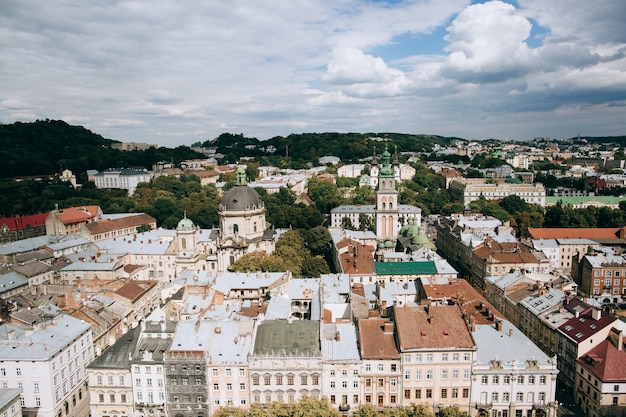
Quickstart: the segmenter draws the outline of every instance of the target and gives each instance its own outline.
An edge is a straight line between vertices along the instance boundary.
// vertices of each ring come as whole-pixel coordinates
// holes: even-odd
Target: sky
[[[127,0],[90,1],[78,0],[24,0],[0,2],[0,123],[58,118],[113,140],[143,142],[171,148],[212,139],[226,132],[262,139],[308,132],[389,132],[454,136],[470,139],[514,139],[626,135],[626,8],[621,0],[523,0],[511,1],[429,0],[362,1],[356,0]]]

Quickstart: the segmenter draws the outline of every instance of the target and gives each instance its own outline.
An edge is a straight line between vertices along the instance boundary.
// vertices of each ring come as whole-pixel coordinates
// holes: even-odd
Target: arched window
[[[233,232],[236,234],[238,234],[239,229],[238,224],[234,224],[233,227]]]
[[[183,250],[186,250],[186,240],[187,239],[183,238],[181,240],[181,245]]]

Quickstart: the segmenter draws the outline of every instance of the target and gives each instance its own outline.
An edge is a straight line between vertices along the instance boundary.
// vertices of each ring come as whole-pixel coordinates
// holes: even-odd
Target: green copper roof
[[[375,271],[377,275],[415,275],[436,274],[437,270],[434,261],[418,261],[414,262],[375,262]]]

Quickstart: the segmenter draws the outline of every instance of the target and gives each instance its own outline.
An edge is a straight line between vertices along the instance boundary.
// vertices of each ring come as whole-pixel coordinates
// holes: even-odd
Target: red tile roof
[[[608,339],[604,341],[599,345],[589,351],[588,353],[577,359],[578,364],[603,382],[613,383],[626,382],[626,352],[623,347],[624,338],[618,341],[622,344],[622,349],[618,349],[612,341]]]
[[[6,218],[0,218],[0,227],[5,223],[9,229],[13,231],[26,229],[28,227],[40,227],[45,226],[45,220],[49,214],[49,212],[45,212],[47,213],[43,213],[32,215],[22,216],[18,216]]]
[[[70,224],[89,221],[97,216],[100,209],[98,205],[92,206],[86,206],[66,208],[61,210],[56,215],[63,224]]]
[[[349,274],[361,273],[362,274],[370,274],[375,272],[375,268],[373,254],[374,248],[368,245],[364,245],[356,241],[349,239],[345,239],[337,244],[337,248],[348,247],[347,251],[340,254],[339,257],[342,267],[343,272]]]
[[[578,317],[574,317],[567,321],[559,327],[559,331],[560,331],[572,340],[579,344],[616,321],[616,319],[604,313],[600,310],[594,307],[590,307],[581,313]]]
[[[446,306],[435,305],[437,306],[403,307],[394,307],[394,314],[401,351],[408,349],[415,349],[462,348],[469,349],[474,348],[475,344],[458,305]]]

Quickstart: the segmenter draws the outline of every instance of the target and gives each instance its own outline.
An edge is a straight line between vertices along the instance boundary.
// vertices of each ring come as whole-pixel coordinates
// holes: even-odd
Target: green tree
[[[311,396],[305,396],[291,406],[291,417],[340,417],[340,413],[335,409],[331,405],[327,398],[325,397],[318,399]]]

